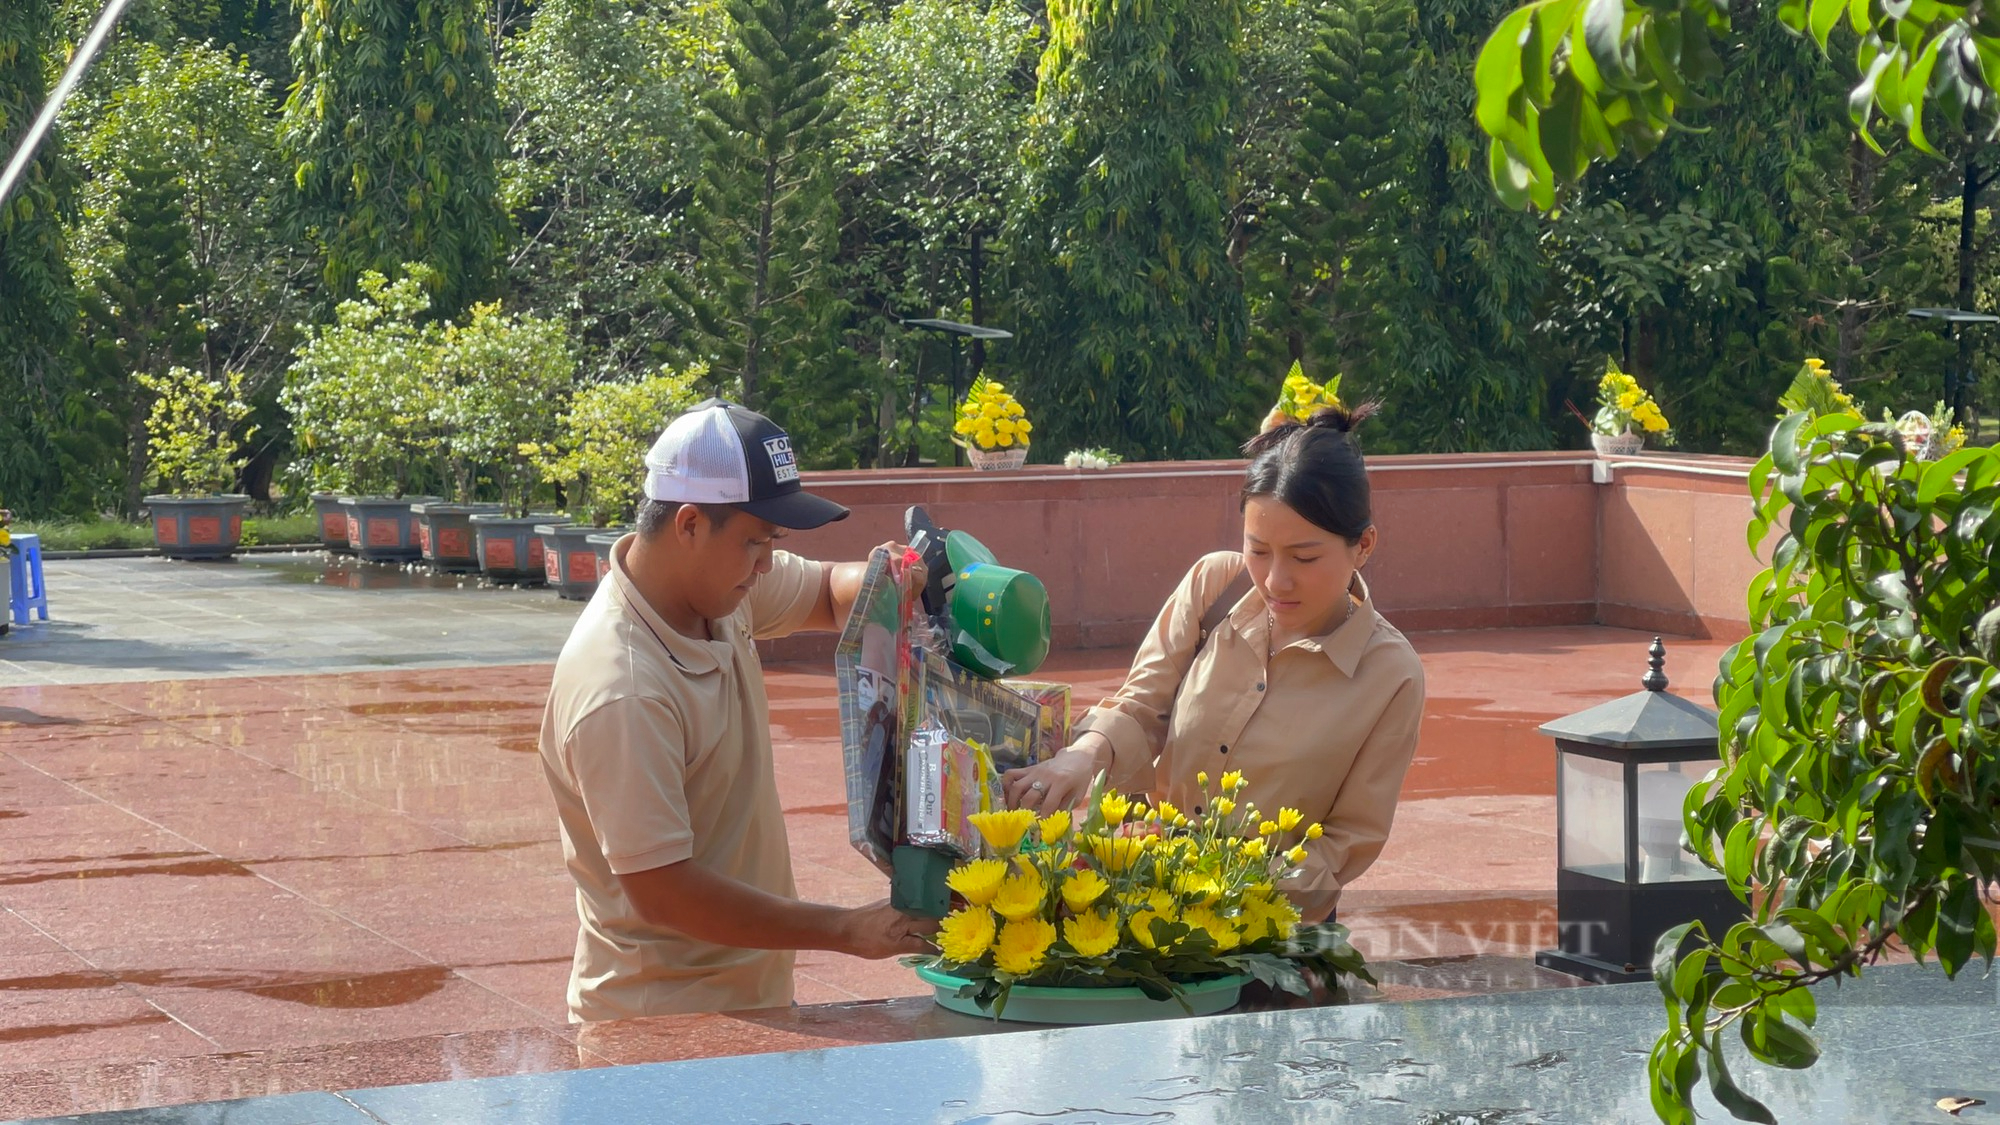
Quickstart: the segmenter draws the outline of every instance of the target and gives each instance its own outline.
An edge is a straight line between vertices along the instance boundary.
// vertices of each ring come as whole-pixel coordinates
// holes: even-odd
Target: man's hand
[[[838,951],[866,959],[882,959],[903,954],[920,954],[933,952],[935,947],[929,939],[938,930],[938,922],[932,919],[912,917],[895,910],[886,899],[866,906],[848,909],[843,917],[838,937]]]

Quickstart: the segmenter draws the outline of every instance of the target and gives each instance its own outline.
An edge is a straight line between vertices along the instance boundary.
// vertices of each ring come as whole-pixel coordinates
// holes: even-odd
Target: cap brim
[[[850,514],[849,509],[823,498],[804,491],[796,491],[772,499],[737,503],[733,507],[783,528],[794,530],[808,530],[845,519]]]

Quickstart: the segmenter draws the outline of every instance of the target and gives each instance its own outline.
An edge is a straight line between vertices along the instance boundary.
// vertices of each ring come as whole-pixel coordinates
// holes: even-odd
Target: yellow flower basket
[[[954,427],[954,443],[965,449],[974,467],[983,470],[1018,469],[1024,465],[1034,428],[1023,406],[999,383],[982,377],[976,380],[958,409]]]

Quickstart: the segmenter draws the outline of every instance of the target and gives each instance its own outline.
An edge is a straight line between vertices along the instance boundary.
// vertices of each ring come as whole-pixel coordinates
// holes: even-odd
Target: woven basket
[[[1002,449],[982,449],[974,446],[967,449],[967,455],[974,468],[983,471],[1017,470],[1025,465],[1028,452],[1027,447],[1019,446]]]
[[[1627,457],[1637,455],[1643,449],[1644,435],[1629,431],[1619,435],[1592,434],[1593,447],[1597,455],[1604,457]]]

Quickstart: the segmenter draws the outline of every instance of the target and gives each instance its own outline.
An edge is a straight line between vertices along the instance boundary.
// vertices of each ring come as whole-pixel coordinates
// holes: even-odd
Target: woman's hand
[[[1084,799],[1095,776],[1101,769],[1099,747],[1109,748],[1102,736],[1092,732],[1047,760],[1024,768],[1007,771],[1002,776],[1004,793],[1009,807],[1030,809],[1040,815],[1071,808]]]

